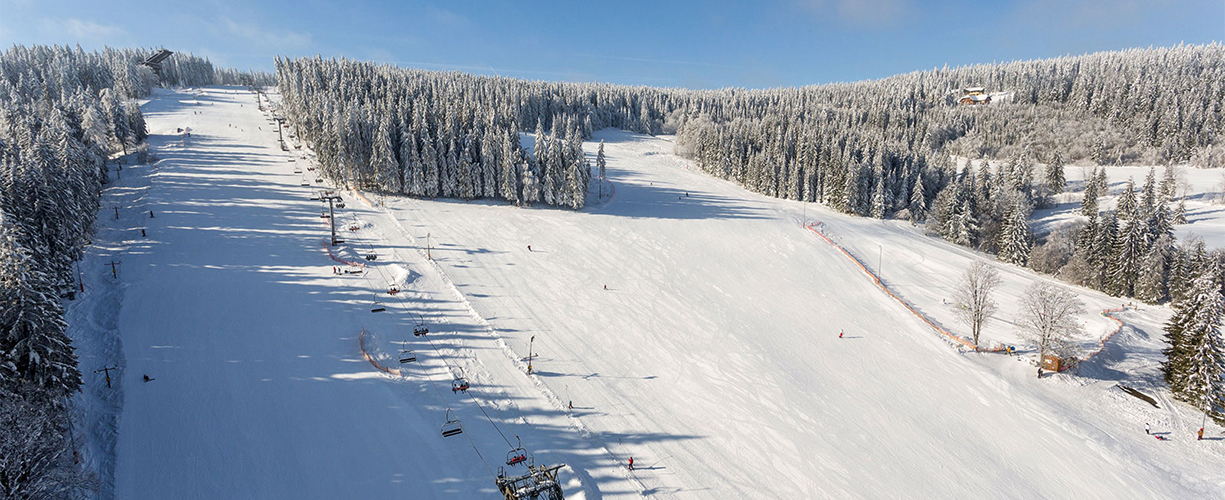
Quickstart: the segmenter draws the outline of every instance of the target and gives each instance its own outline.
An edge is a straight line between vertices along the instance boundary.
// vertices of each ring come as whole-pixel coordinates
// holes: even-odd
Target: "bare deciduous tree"
[[[996,304],[991,296],[993,292],[1000,284],[1001,280],[995,268],[984,262],[975,260],[967,269],[963,275],[954,296],[958,316],[972,331],[973,342],[977,347],[982,329],[991,315],[996,311]]]
[[[1061,287],[1040,280],[1028,288],[1021,300],[1021,315],[1018,322],[1024,330],[1027,340],[1039,350],[1039,364],[1048,352],[1053,352],[1063,357],[1073,355],[1076,349],[1071,337],[1083,331],[1075,316],[1085,313],[1084,304],[1075,293]]]

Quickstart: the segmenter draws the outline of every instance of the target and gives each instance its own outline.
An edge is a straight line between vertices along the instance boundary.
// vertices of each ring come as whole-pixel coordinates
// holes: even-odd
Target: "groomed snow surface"
[[[960,351],[878,288],[843,254],[800,224],[807,219],[883,277],[885,285],[944,328],[965,336],[946,300],[967,263],[984,256],[929,238],[908,224],[847,217],[813,206],[762,197],[698,172],[671,153],[670,140],[602,130],[585,148],[591,156],[605,139],[611,192],[580,211],[516,207],[494,201],[422,200],[347,193],[336,224],[345,245],[324,247],[327,231],[306,149],[281,152],[272,126],[245,88],[220,87],[157,93],[144,107],[158,163],[125,168],[107,194],[95,246],[81,264],[87,290],[68,312],[88,383],[76,411],[84,456],[107,483],[102,498],[500,498],[492,478],[505,464],[507,452],[520,440],[538,464],[568,463],[559,478],[568,498],[1225,498],[1225,437],[1210,421],[1204,442],[1193,439],[1201,415],[1170,399],[1158,372],[1165,307],[1144,307],[1117,315],[1126,324],[1081,371],[1036,378],[1032,351],[1013,356]],[[986,328],[984,344],[1018,342],[1016,298],[1038,275],[999,264],[1004,279],[998,314]],[[1078,288],[1087,306],[1085,347],[1094,349],[1115,323],[1097,314],[1120,300]],[[448,408],[463,422],[464,434],[444,439],[439,432]],[[1117,389],[1120,382],[1155,397],[1158,409]],[[118,363],[112,390],[92,369]],[[449,390],[461,373],[472,385],[467,395]],[[337,260],[366,264],[362,274],[333,274],[350,267]],[[358,347],[362,329],[368,354],[391,374],[376,369]],[[397,363],[402,347],[419,355],[416,363]],[[431,329],[424,338],[411,335],[419,321]],[[1144,435],[1145,421],[1167,440]],[[117,280],[110,277],[111,260],[120,261]],[[371,313],[377,299],[387,312]]]

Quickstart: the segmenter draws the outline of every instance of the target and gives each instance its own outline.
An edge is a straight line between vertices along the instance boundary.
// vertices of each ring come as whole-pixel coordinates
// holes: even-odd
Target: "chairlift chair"
[[[294,173],[302,174],[302,170],[300,167],[296,167],[295,165],[294,172]]]
[[[363,257],[368,261],[373,261],[377,259],[377,254],[372,252],[367,254]]]
[[[398,285],[393,283],[389,285],[388,290],[388,294],[393,295],[394,295],[400,292]]]
[[[371,312],[373,313],[382,312],[386,312],[386,308],[382,303],[378,301],[377,295],[375,295],[373,305],[372,303]]]
[[[400,364],[412,362],[417,360],[416,354],[412,351],[407,349],[402,349],[400,353],[399,360]]]
[[[429,330],[422,317],[417,313],[418,319],[418,323],[414,327],[413,332],[414,336],[422,336],[428,334]]]
[[[506,457],[506,465],[513,466],[527,461],[527,451],[522,447],[518,435],[516,437],[519,446],[509,451]]]
[[[318,183],[322,183],[323,181],[324,180],[320,177],[316,177],[315,182]]]
[[[309,181],[305,178],[303,178],[301,184],[301,186],[308,186],[310,185]]]
[[[452,384],[452,388],[453,392],[466,392],[470,387],[469,382],[465,378],[461,377],[457,377]]]
[[[446,413],[447,419],[445,423],[441,426],[441,432],[443,437],[449,437],[461,434],[463,432],[461,423],[459,419],[453,415],[452,411],[448,408]]]

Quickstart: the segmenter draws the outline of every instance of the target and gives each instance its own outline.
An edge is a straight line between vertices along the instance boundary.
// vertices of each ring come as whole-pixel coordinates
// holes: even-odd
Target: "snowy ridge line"
[[[479,324],[511,363],[522,372],[526,372],[527,365],[519,354],[513,351],[487,320],[477,312],[470,302],[436,261],[427,258],[428,263],[437,274],[439,280],[445,284],[464,307],[472,319]],[[376,208],[371,201],[355,189],[351,189],[352,193],[371,208],[382,212],[392,223],[396,229],[410,241],[416,244],[416,239],[394,216],[387,207]],[[545,385],[539,376],[527,375],[542,396],[558,410],[563,410],[566,406],[560,397]],[[589,428],[579,419],[572,414],[563,411],[568,423],[583,437],[589,439],[598,437],[599,433]],[[610,449],[606,441],[601,438],[599,446],[614,463],[624,463]],[[627,471],[626,476],[632,478],[644,492],[649,488],[631,471]],[[532,426],[523,416],[518,417],[525,425]],[[425,257],[419,245],[416,250],[419,255]],[[589,492],[590,488],[583,482],[583,490]],[[474,400],[476,396],[469,394]]]
[[[978,351],[995,352],[1000,352],[1004,349],[1000,346],[989,349],[982,349],[969,340],[956,335],[943,328],[912,306],[882,283],[878,276],[872,272],[858,259],[851,254],[843,247],[835,242],[817,228],[823,223],[819,221],[815,224],[805,224],[804,227],[821,237],[825,241],[839,251],[854,263],[862,271],[869,276],[875,285],[934,330],[949,340],[967,348]]]
[[[398,376],[402,376],[402,372],[397,368],[390,368],[382,365],[366,350],[365,343],[366,330],[363,326],[361,333],[359,335],[359,348],[363,356],[377,369],[388,374]]]

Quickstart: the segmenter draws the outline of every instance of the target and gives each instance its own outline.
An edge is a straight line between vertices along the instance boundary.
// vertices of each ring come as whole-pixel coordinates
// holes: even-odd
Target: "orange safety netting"
[[[970,349],[992,352],[998,352],[1003,350],[1002,346],[989,349],[981,349],[969,340],[956,335],[938,325],[925,315],[917,310],[883,284],[877,275],[872,272],[858,259],[840,245],[836,243],[817,228],[821,223],[807,224],[804,227],[819,236],[849,259],[862,271],[870,277],[875,285],[939,334],[954,342]]]
[[[324,238],[322,241],[323,246],[327,251],[330,258],[335,261],[344,264],[352,266],[366,267],[366,263],[358,261],[347,261],[336,256],[332,252],[331,247],[329,244],[328,239]]]
[[[365,346],[365,342],[366,330],[363,328],[359,336],[359,347],[364,357],[377,369],[388,374],[400,376],[402,372],[397,368],[392,368],[381,365],[374,357],[370,355]]]
[[[1111,315],[1113,314],[1126,311],[1126,306],[1118,308],[1112,308],[1103,310],[1100,314],[1116,323],[1115,328],[1109,333],[1101,339],[1101,346],[1095,351],[1081,358],[1079,362],[1089,361],[1088,360],[1104,351],[1106,342],[1107,342],[1122,329],[1123,324],[1121,320]],[[1068,369],[1070,367],[1061,367],[1061,371]]]

